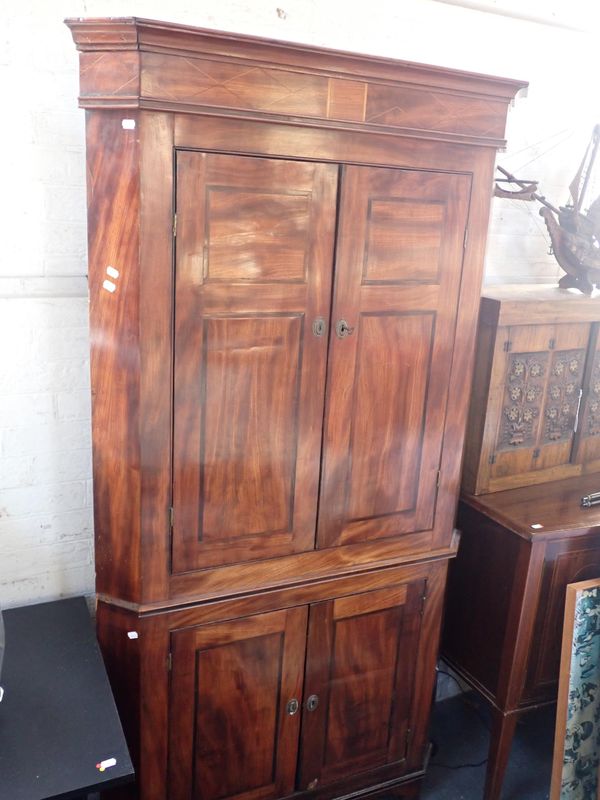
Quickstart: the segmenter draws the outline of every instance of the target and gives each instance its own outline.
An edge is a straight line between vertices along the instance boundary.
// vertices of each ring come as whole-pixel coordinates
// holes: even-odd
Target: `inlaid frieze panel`
[[[571,438],[573,434],[578,407],[585,359],[585,350],[577,350],[557,352],[553,354],[546,396],[544,415],[544,423],[543,444],[552,443]]]
[[[507,448],[530,447],[535,444],[543,402],[544,387],[547,375],[549,353],[517,353],[510,356],[505,387],[503,409],[497,444],[498,449]]]
[[[132,51],[116,55],[112,52],[92,53],[82,53],[80,57],[80,91],[82,96],[128,98],[137,96],[139,92],[139,53]]]
[[[436,132],[448,136],[494,138],[503,136],[506,107],[505,100],[487,100],[453,91],[442,91],[435,88],[425,89],[364,80],[336,78],[308,70],[288,69],[283,66],[274,67],[242,61],[168,54],[161,52],[142,52],[138,92],[142,106],[147,102],[169,105],[183,103],[191,106],[232,109],[239,113],[255,112],[354,123],[371,127],[409,128],[414,131]]]
[[[256,110],[275,113],[325,117],[327,109],[328,79],[317,75],[248,65],[244,63],[219,61],[200,58],[170,57],[156,53],[148,53],[144,55],[141,81],[141,91],[143,96],[155,98],[167,98],[175,101],[207,106]]]
[[[457,97],[452,95],[378,84],[370,84],[365,112],[365,122],[395,126],[410,126],[413,120],[418,119],[422,125],[429,127],[433,130],[458,131],[466,134],[471,133],[489,134],[497,129],[498,120],[504,113],[502,104],[488,102],[480,103],[469,97]]]
[[[361,81],[343,80],[331,78],[329,82],[329,91],[327,109],[327,118],[334,119],[360,121],[364,120],[368,86],[366,82]]]

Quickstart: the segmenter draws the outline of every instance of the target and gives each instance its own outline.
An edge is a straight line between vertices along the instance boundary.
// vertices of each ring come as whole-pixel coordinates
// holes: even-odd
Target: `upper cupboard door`
[[[451,366],[470,189],[470,176],[405,170],[349,166],[343,176],[332,321],[330,353],[318,543],[320,547],[364,541],[431,528],[433,524],[437,484]]]
[[[177,222],[175,299],[173,566],[175,572],[284,555],[313,548],[318,487],[327,343],[326,321],[329,316],[338,168],[331,165],[179,151],[177,163]]]

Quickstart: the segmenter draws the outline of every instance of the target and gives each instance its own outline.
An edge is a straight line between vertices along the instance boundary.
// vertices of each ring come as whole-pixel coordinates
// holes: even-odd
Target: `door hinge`
[[[422,617],[425,609],[425,605],[428,597],[427,593],[424,593],[421,598],[421,604],[420,613]]]
[[[169,507],[169,526],[172,530],[173,529],[174,525],[174,509],[171,505],[171,507]]]
[[[504,352],[510,352],[512,348],[512,342],[509,340],[508,340],[504,342],[504,347],[503,345]]]
[[[488,460],[489,464],[493,465],[496,461],[496,456],[495,454],[491,454]]]
[[[437,471],[436,480],[436,488],[439,489],[441,480],[441,470],[439,470]]]
[[[411,742],[412,738],[413,732],[411,728],[408,728],[406,734],[406,755],[408,755]]]
[[[172,671],[172,654],[173,653],[169,652],[167,658],[167,669],[169,672]]]
[[[541,453],[540,448],[535,448],[533,452],[533,459],[535,459],[539,458],[540,454]]]
[[[548,343],[548,347],[550,350],[554,350],[555,348],[555,339],[553,338],[551,338]]]
[[[467,246],[469,229],[470,228],[466,227],[464,232],[463,245],[463,249],[466,249]]]
[[[174,213],[173,218],[173,222],[172,233],[173,237],[176,237],[177,233],[177,213]]]

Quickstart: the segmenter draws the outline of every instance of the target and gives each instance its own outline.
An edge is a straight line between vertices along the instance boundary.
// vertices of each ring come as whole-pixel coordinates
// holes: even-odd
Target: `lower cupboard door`
[[[172,658],[169,751],[169,800],[266,800],[287,795],[293,791],[297,761],[306,633],[307,607],[290,609],[176,631],[171,636]]]
[[[425,585],[423,580],[352,595],[314,604],[310,608],[299,778],[298,789],[313,789],[364,771],[397,764],[399,773],[407,754],[410,731],[411,708],[421,620],[420,612]]]

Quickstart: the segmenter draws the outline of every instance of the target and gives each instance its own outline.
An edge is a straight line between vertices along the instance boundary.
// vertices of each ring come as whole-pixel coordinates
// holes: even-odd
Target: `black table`
[[[5,692],[0,708],[0,800],[43,800],[82,797],[91,792],[107,789],[133,780],[133,769],[89,613],[84,598],[75,598],[4,611],[6,634],[6,650],[2,681]],[[109,765],[102,771],[98,766],[107,761]]]

